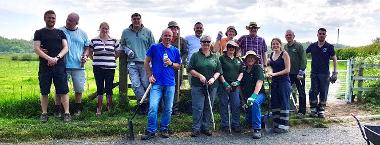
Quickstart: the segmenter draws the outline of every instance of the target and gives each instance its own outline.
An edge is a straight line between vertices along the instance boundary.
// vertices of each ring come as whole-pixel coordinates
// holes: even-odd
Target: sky
[[[51,9],[55,11],[57,19],[55,27],[60,27],[64,26],[68,13],[75,12],[79,14],[80,18],[78,27],[87,32],[89,38],[97,37],[98,33],[99,24],[104,21],[110,23],[110,36],[119,39],[123,30],[131,24],[131,15],[136,12],[142,14],[142,22],[144,26],[151,30],[156,40],[158,40],[162,32],[167,26],[168,22],[173,20],[177,22],[181,29],[181,36],[194,35],[193,27],[196,22],[202,22],[204,26],[204,34],[209,35],[215,40],[218,31],[225,32],[227,27],[231,25],[236,27],[238,33],[236,39],[243,35],[247,35],[249,31],[244,28],[251,22],[255,22],[261,27],[258,32],[258,35],[264,38],[268,45],[272,38],[277,37],[285,42],[284,34],[287,29],[293,30],[296,36],[295,39],[300,42],[304,42],[309,41],[313,42],[317,41],[317,32],[318,28],[323,27],[327,29],[327,36],[326,41],[333,44],[337,43],[352,46],[361,46],[371,44],[373,39],[380,36],[380,0],[9,0],[1,2],[0,9],[0,36],[8,38],[14,38],[31,40],[35,31],[45,26],[43,19],[44,12]],[[340,33],[338,42],[338,28]]]

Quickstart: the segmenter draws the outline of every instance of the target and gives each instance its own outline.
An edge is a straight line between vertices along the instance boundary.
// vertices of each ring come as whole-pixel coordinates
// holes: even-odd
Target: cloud
[[[326,2],[328,5],[335,6],[349,5],[353,5],[362,4],[368,3],[371,1],[369,0],[327,0],[327,2]]]

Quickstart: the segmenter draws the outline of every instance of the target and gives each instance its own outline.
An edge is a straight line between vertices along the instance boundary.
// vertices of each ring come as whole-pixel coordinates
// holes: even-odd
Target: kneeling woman
[[[257,139],[261,138],[261,105],[265,100],[265,94],[263,85],[264,79],[264,75],[262,67],[258,64],[258,57],[254,51],[248,51],[246,54],[244,61],[246,66],[245,70],[243,72],[243,78],[241,82],[242,97],[244,98],[248,98],[247,100],[247,104],[252,106],[250,108],[247,113],[246,118],[247,122],[250,123],[253,129],[253,139]]]

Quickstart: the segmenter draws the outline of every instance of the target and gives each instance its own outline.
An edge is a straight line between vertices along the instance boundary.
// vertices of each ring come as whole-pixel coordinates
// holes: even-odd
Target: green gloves
[[[254,93],[247,99],[247,103],[249,106],[253,105],[253,103],[257,97],[258,95]]]
[[[232,82],[231,85],[235,87],[240,85],[240,81],[237,80],[237,81]]]
[[[230,89],[232,87],[226,82],[227,81],[223,82],[223,86],[227,89]]]

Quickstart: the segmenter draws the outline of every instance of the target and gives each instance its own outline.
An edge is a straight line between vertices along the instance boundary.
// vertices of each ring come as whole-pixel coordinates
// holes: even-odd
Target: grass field
[[[44,124],[39,122],[40,108],[39,99],[40,95],[37,75],[38,73],[38,61],[11,61],[11,55],[0,54],[0,59],[0,132],[0,142],[9,142],[30,141],[43,139],[78,138],[94,137],[114,135],[124,136],[127,132],[127,120],[131,115],[131,111],[123,110],[118,107],[118,88],[114,89],[116,108],[110,112],[106,112],[100,117],[95,117],[96,100],[89,100],[87,96],[95,92],[96,88],[92,70],[91,62],[86,64],[87,81],[85,85],[85,90],[83,99],[84,105],[84,110],[81,116],[74,118],[72,122],[63,124],[62,120],[55,118],[51,115],[53,106],[53,97],[54,92],[53,87],[49,99],[49,109],[50,117],[48,123]],[[187,114],[183,114],[179,116],[174,116],[171,124],[174,125],[173,132],[191,131],[191,115]],[[142,133],[146,127],[146,116],[137,116],[135,119],[135,131]],[[339,70],[345,70],[345,63],[339,63]],[[216,118],[216,124],[219,125],[220,119],[219,114],[215,112]],[[339,73],[339,79],[345,80],[345,73]],[[307,84],[306,89],[310,88],[309,74],[307,77]],[[136,101],[133,100],[129,102],[133,108],[136,104]],[[115,81],[118,81],[119,74],[116,70]],[[73,100],[73,94],[71,90],[70,94],[72,103]],[[310,61],[307,72],[310,73]],[[134,94],[130,89],[129,94]],[[343,85],[341,89],[346,89]],[[72,88],[70,83],[70,91]]]

